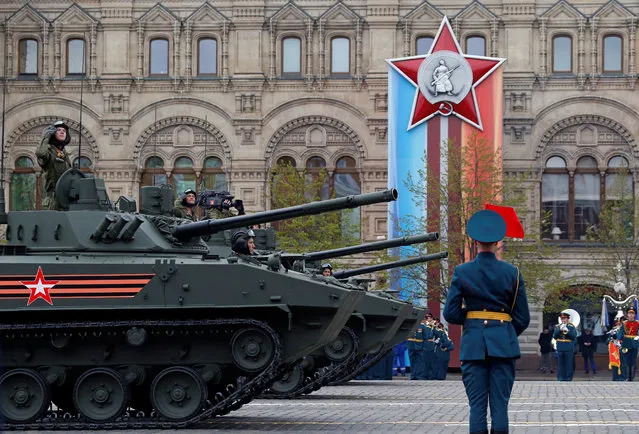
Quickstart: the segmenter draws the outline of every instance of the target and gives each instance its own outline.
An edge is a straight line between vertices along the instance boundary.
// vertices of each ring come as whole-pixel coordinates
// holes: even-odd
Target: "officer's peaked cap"
[[[636,314],[636,310],[633,308],[629,308],[628,310],[627,308],[627,313],[628,313],[632,312]]]
[[[490,243],[499,241],[503,239],[506,233],[506,222],[502,216],[496,212],[491,210],[480,210],[472,215],[467,224],[467,233],[470,238],[479,242]]]
[[[560,315],[561,317],[565,317],[570,318],[570,314],[565,312],[562,312]]]

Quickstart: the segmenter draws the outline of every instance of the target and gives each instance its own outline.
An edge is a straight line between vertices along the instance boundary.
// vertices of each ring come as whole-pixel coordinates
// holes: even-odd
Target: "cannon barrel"
[[[305,261],[316,261],[361,253],[381,250],[394,247],[405,246],[425,242],[436,241],[440,238],[438,231],[424,234],[380,241],[347,247],[304,254]]]
[[[383,191],[349,196],[324,201],[320,201],[252,214],[248,214],[216,220],[206,220],[177,226],[172,234],[179,239],[186,239],[197,236],[219,232],[228,229],[247,227],[252,225],[323,213],[327,212],[359,207],[361,206],[394,201],[399,196],[396,188]]]
[[[386,263],[349,270],[341,271],[333,273],[333,277],[337,279],[346,279],[350,277],[384,270],[421,263],[446,258],[448,257],[448,252],[440,252],[438,253],[432,254]]]

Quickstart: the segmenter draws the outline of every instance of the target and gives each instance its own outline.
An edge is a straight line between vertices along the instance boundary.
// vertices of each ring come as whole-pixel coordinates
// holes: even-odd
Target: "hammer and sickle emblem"
[[[450,116],[453,112],[453,107],[451,103],[447,102],[441,102],[439,106],[438,113],[443,116]]]

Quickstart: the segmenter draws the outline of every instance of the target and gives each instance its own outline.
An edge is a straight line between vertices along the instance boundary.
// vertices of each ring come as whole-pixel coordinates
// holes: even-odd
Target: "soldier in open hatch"
[[[62,210],[55,195],[55,190],[57,182],[60,177],[64,172],[72,167],[68,153],[64,150],[70,141],[69,127],[62,121],[56,121],[54,124],[46,128],[43,133],[43,137],[36,152],[37,160],[44,173],[44,196],[42,205],[44,209],[55,210]]]

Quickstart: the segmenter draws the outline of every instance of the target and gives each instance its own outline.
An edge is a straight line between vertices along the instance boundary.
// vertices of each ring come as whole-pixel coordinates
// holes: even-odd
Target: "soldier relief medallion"
[[[457,53],[449,51],[439,51],[424,59],[418,70],[418,86],[420,91],[426,99],[428,101],[433,104],[447,102],[458,104],[464,99],[470,90],[472,85],[472,70],[469,64],[462,56]]]

